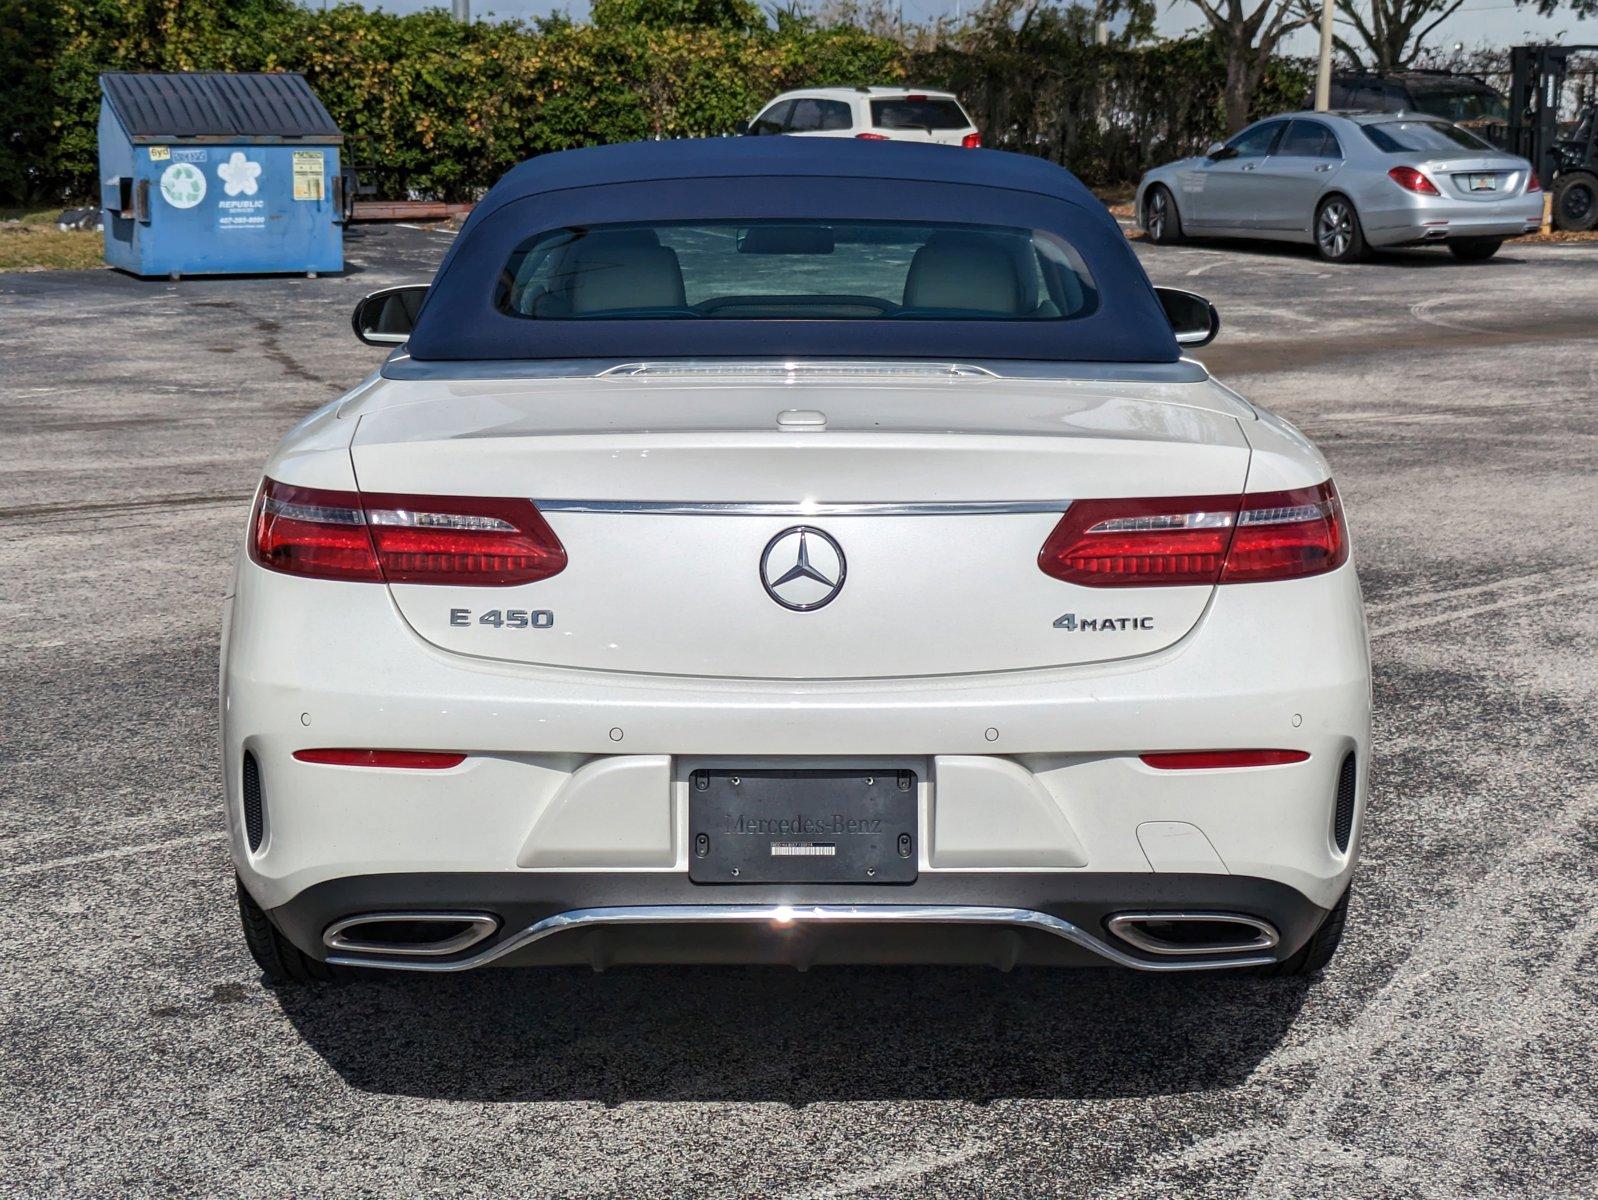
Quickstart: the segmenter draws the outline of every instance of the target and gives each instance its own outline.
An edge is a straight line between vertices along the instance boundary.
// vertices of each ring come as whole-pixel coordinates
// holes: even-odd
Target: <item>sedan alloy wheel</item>
[[[1315,224],[1315,237],[1317,246],[1323,258],[1336,262],[1349,262],[1357,260],[1363,254],[1364,244],[1357,215],[1351,203],[1342,197],[1335,196],[1322,203]]]

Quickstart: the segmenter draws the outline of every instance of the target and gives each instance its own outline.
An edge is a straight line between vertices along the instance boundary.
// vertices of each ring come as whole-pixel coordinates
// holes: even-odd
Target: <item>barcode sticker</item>
[[[788,842],[772,841],[770,845],[770,854],[774,857],[830,857],[836,855],[836,843]]]

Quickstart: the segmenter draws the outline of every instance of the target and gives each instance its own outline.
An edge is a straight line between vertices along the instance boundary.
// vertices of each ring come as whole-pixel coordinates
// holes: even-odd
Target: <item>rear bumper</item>
[[[1357,856],[1369,755],[1370,683],[1364,622],[1353,568],[1290,583],[1222,587],[1190,635],[1163,652],[1079,668],[901,680],[780,682],[641,676],[522,667],[442,652],[414,635],[381,587],[289,579],[245,564],[228,613],[221,680],[223,760],[232,855],[246,888],[306,952],[316,953],[326,923],[360,912],[461,909],[495,914],[500,938],[562,912],[620,905],[731,904],[975,904],[1047,913],[1099,935],[1105,913],[1182,904],[1264,915],[1281,928],[1283,953],[1312,922],[1236,899],[1232,887],[1266,885],[1311,912],[1325,912],[1345,890]],[[698,767],[883,765],[914,768],[918,780],[915,890],[887,901],[883,886],[767,893],[742,885],[732,892],[689,882],[688,773]],[[293,752],[317,746],[460,751],[467,760],[448,770],[383,770],[299,762]],[[1254,747],[1303,749],[1307,762],[1232,770],[1158,771],[1139,760],[1143,752]],[[1351,834],[1333,835],[1339,770],[1351,754],[1358,766]],[[265,814],[251,845],[240,783],[246,753],[257,764]],[[1020,929],[1027,954],[1096,956],[1059,937]],[[565,954],[576,939],[542,938],[538,954]],[[723,930],[759,960],[764,938]],[[1196,879],[1192,894],[1169,893],[1172,879]]]
[[[1377,246],[1394,246],[1419,242],[1455,240],[1465,238],[1508,238],[1540,229],[1543,213],[1543,193],[1537,192],[1506,200],[1471,202],[1428,197],[1412,197],[1389,206],[1375,207],[1361,206],[1361,218],[1367,243]]]
[[[486,966],[584,964],[597,968],[632,963],[771,963],[802,967],[834,963],[882,963],[1108,965],[1146,971],[1187,971],[1255,966],[1283,960],[1300,949],[1328,911],[1287,885],[1257,878],[1195,874],[926,873],[912,885],[700,886],[675,873],[403,873],[344,878],[313,886],[269,913],[275,924],[306,954],[343,964],[411,971],[462,971]],[[326,931],[352,916],[407,911],[486,914],[498,922],[494,934],[457,952],[430,957],[340,952],[326,947]],[[1149,953],[1111,933],[1106,922],[1119,914],[1165,912],[1240,915],[1268,925],[1277,943],[1269,949],[1172,954]]]

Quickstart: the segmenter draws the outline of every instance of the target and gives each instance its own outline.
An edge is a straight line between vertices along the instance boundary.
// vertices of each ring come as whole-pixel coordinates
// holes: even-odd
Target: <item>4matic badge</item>
[[[1053,623],[1053,627],[1070,631],[1102,632],[1111,631],[1150,630],[1154,629],[1154,618],[1150,616],[1094,617],[1079,617],[1074,613],[1066,613],[1057,618]]]

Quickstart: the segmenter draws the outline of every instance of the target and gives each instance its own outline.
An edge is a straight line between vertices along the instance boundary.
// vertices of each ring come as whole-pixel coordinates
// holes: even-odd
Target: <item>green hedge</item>
[[[273,0],[0,0],[0,139],[0,194],[7,202],[52,201],[95,194],[98,73],[107,70],[294,70],[304,72],[346,134],[348,162],[375,167],[385,194],[460,199],[475,196],[514,163],[542,152],[604,142],[728,133],[779,90],[801,85],[886,83],[908,78],[961,92],[992,144],[1062,160],[1092,183],[1133,178],[1146,164],[1200,145],[1217,132],[1221,64],[1207,40],[1195,39],[1142,49],[1096,46],[1068,8],[1023,36],[1001,37],[980,18],[928,51],[849,25],[828,26],[786,9],[769,25],[749,0],[599,0],[592,20],[457,24],[442,9],[400,17],[345,4],[321,11]],[[1288,64],[1281,95],[1297,101],[1302,74]]]
[[[909,66],[913,78],[936,81],[959,94],[984,132],[986,145],[1043,156],[1066,165],[1087,182],[1098,185],[1134,181],[1147,167],[1195,152],[1224,134],[1222,91],[1227,67],[1218,46],[1208,36],[1164,41],[1142,46],[1096,44],[1089,7],[1039,8],[1019,27],[1002,19],[1005,9],[1000,5],[991,20],[983,9],[959,39],[921,54]],[[1252,102],[1256,116],[1300,106],[1312,79],[1307,61],[1281,58],[1273,63]]]

